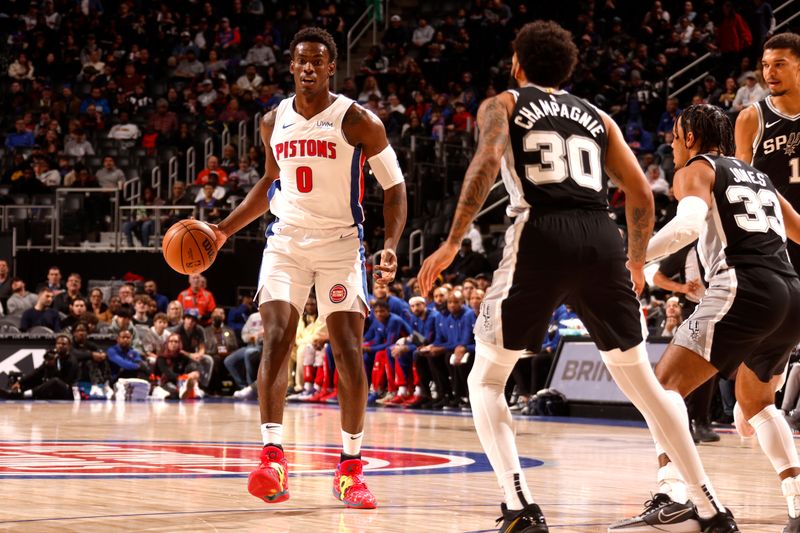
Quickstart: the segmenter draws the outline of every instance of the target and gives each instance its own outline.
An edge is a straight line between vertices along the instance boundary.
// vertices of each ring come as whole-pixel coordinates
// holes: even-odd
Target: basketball
[[[176,271],[183,274],[191,274],[203,272],[210,267],[216,256],[216,238],[212,229],[204,222],[192,219],[177,221],[165,234],[162,243],[162,251],[165,259],[169,266]]]

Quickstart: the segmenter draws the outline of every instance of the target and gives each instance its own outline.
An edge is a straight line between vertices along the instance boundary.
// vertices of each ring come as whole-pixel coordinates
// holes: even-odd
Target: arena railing
[[[86,216],[92,215],[104,218],[111,217],[111,228],[118,228],[121,188],[56,188],[55,193],[55,232],[56,236],[55,251],[72,251],[89,249],[107,251],[114,251],[118,246],[118,236],[109,232],[98,232],[96,226],[91,225],[99,219],[87,221]],[[63,231],[67,225],[65,213],[74,218],[76,228],[70,228],[83,235],[90,233],[100,233],[100,241],[92,241],[82,239],[80,245],[67,245],[60,242],[64,235]],[[99,202],[94,202],[90,209],[86,204],[86,199],[92,199],[98,195],[103,195],[107,197],[105,203]],[[111,208],[110,214],[94,212],[103,209],[109,204]]]
[[[241,161],[247,153],[248,146],[247,139],[247,120],[240,120],[237,127],[238,137],[237,141],[238,145],[238,159]]]
[[[196,149],[193,147],[188,147],[186,154],[186,172],[184,180],[186,184],[190,184],[194,182],[194,176],[196,176]],[[175,183],[170,183],[170,193],[173,184]]]
[[[6,232],[16,230],[13,242],[14,256],[17,249],[55,251],[56,235],[56,227],[55,206],[42,204],[18,204],[12,205],[0,206],[0,231]]]
[[[126,251],[135,250],[157,252],[161,252],[161,241],[163,237],[163,225],[167,221],[170,212],[183,213],[187,214],[179,218],[197,217],[197,209],[194,205],[180,206],[138,206],[133,205],[129,206],[121,206],[117,218],[116,232],[117,236],[117,245],[115,251]],[[136,246],[132,247],[128,246],[123,232],[124,224],[134,219],[138,210],[143,210],[150,215],[153,222],[153,231],[150,243],[146,243],[143,247]]]
[[[178,179],[179,169],[178,156],[172,156],[168,161],[167,167],[168,179],[168,185],[170,193],[174,184]],[[156,186],[155,177],[153,177],[152,184],[153,188],[156,189],[156,196],[160,198],[161,196],[161,172],[159,167],[158,178],[158,186]]]
[[[421,229],[417,229],[409,234],[409,267],[414,268],[417,264],[421,265],[423,260],[425,247],[425,238],[424,233]],[[414,243],[418,241],[418,245]]]

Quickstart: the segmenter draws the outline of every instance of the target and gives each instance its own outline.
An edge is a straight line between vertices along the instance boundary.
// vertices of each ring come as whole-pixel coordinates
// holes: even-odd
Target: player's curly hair
[[[571,76],[574,68],[577,63],[578,50],[573,41],[572,34],[553,21],[537,21],[523,25],[513,42],[513,49],[517,55],[518,62],[529,82],[546,87],[561,87]]]
[[[734,132],[732,124],[727,114],[719,107],[707,104],[698,104],[687,107],[679,117],[680,123],[684,131],[684,137],[691,131],[699,146],[699,153],[706,153],[714,148],[718,148],[722,156],[734,156],[735,148]]]
[[[800,35],[790,32],[786,32],[775,35],[765,42],[763,48],[764,50],[773,49],[788,49],[800,60]]]
[[[323,29],[316,27],[308,27],[300,30],[296,33],[290,44],[290,48],[291,56],[294,57],[296,47],[302,42],[310,42],[321,43],[328,49],[329,55],[329,61],[332,63],[336,61],[337,55],[337,48],[334,40],[330,33]]]

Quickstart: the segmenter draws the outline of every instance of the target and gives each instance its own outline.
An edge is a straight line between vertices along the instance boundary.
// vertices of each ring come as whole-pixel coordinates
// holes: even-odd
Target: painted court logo
[[[261,446],[255,443],[178,442],[166,441],[46,441],[34,443],[14,442],[0,442],[0,478],[42,478],[55,479],[82,478],[86,479],[119,478],[245,477],[258,463]],[[484,454],[435,450],[364,448],[362,452],[365,469],[377,474],[420,474],[491,471]],[[338,462],[341,445],[296,445],[284,447],[293,476],[330,475]],[[542,461],[522,458],[523,467],[540,466]]]
[[[341,303],[346,299],[347,295],[347,289],[341,284],[337,284],[330,288],[329,295],[330,301],[335,304]]]

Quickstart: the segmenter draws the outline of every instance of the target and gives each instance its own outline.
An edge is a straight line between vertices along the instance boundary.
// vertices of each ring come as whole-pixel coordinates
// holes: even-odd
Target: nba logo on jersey
[[[337,284],[330,288],[329,294],[330,302],[337,304],[342,302],[346,299],[347,295],[347,290],[345,286],[341,284]]]

